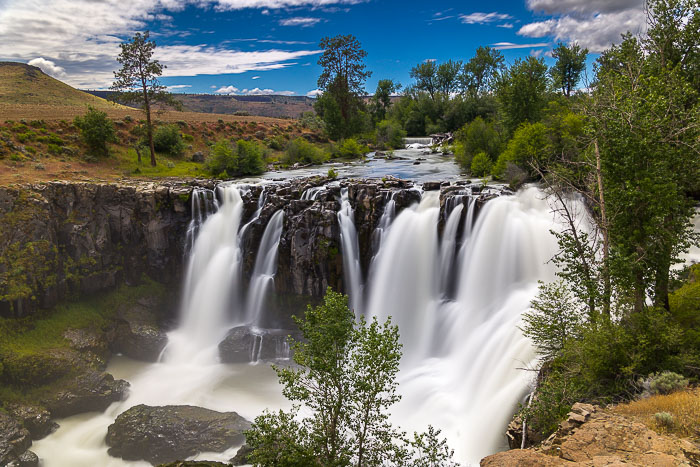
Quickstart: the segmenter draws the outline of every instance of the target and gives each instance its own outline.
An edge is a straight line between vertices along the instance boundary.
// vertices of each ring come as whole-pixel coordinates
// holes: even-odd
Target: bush
[[[376,131],[376,139],[377,147],[381,149],[400,149],[404,147],[403,140],[406,136],[406,133],[401,126],[401,125],[393,121],[383,120],[377,124]]]
[[[470,172],[472,176],[479,177],[485,177],[491,173],[492,164],[491,160],[485,152],[480,152],[473,157],[471,164],[471,168]]]
[[[665,371],[658,374],[649,375],[649,390],[652,395],[667,394],[684,389],[688,386],[689,381],[679,374],[669,371]]]
[[[546,162],[547,158],[550,153],[550,141],[548,137],[548,129],[544,124],[540,123],[531,124],[525,123],[516,130],[512,138],[508,143],[505,150],[501,153],[493,170],[493,175],[500,179],[504,177],[507,165],[510,161],[528,172],[532,175],[531,170],[530,163],[535,163],[541,165]]]
[[[288,143],[283,159],[284,163],[291,165],[295,163],[316,164],[320,164],[328,159],[327,155],[319,148],[311,143],[302,138],[296,138]]]
[[[185,150],[185,146],[178,126],[174,125],[163,125],[165,126],[160,126],[154,131],[153,140],[154,147],[157,152],[168,154],[172,156],[181,156]]]
[[[117,142],[116,132],[112,121],[108,118],[106,113],[90,107],[88,111],[84,116],[74,118],[74,124],[79,130],[82,141],[87,145],[91,156],[107,156],[109,152],[108,144]],[[51,143],[48,148],[51,152],[51,144],[56,145],[55,143]]]
[[[361,145],[356,139],[352,138],[347,138],[340,144],[339,149],[339,153],[341,157],[351,159],[357,158],[363,156],[369,152],[369,148],[365,145]]]
[[[219,140],[211,149],[211,155],[207,161],[206,168],[209,173],[220,178],[241,176],[248,175],[258,175],[264,172],[265,167],[264,158],[264,150],[261,145],[257,143],[240,140],[233,146],[228,140]]]
[[[654,418],[657,423],[662,426],[668,428],[672,427],[674,423],[674,418],[670,413],[666,412],[659,412],[654,414]]]
[[[490,122],[487,122],[479,116],[470,123],[466,125],[456,133],[455,137],[456,141],[455,152],[456,161],[464,168],[468,170],[471,167],[473,158],[480,153],[485,153],[488,158],[491,162],[495,161],[502,149],[502,139],[494,124]]]
[[[327,176],[331,179],[336,179],[338,176],[338,172],[332,168],[328,170]]]

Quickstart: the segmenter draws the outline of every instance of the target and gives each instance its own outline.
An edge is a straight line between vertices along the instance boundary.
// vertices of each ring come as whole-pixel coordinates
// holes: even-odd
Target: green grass
[[[132,149],[122,150],[116,155],[120,160],[119,168],[126,176],[145,177],[200,177],[208,175],[202,163],[196,163],[184,158],[174,158],[159,154],[155,155],[157,164],[154,168],[150,164],[150,155],[146,149],[142,153],[142,163],[138,163],[136,151]]]
[[[69,328],[78,329],[90,328],[97,329],[104,329],[113,317],[120,305],[132,303],[141,297],[155,295],[164,296],[164,286],[148,279],[144,279],[143,284],[136,286],[122,286],[113,291],[75,302],[63,304],[43,312],[38,316],[19,320],[0,318],[0,335],[4,336],[0,344],[0,354],[27,355],[42,353],[48,350],[66,347],[67,343],[63,336],[64,332]]]

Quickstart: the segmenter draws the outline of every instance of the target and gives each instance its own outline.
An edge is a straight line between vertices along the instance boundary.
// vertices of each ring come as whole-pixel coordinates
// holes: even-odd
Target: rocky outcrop
[[[643,424],[620,415],[586,404],[575,404],[567,419],[561,423],[558,430],[537,448],[521,450],[517,449],[500,453],[487,457],[481,461],[481,467],[532,466],[581,466],[594,467],[611,465],[648,466],[695,466],[700,460],[700,448],[685,440],[680,440],[674,437],[662,435],[651,430]]]
[[[138,405],[119,415],[113,424],[109,426],[106,439],[110,455],[128,460],[145,460],[154,464],[170,462],[186,458],[203,451],[222,452],[244,441],[243,432],[252,426],[249,422],[234,412],[223,413],[192,406],[174,406],[154,407]]]
[[[61,418],[81,413],[94,411],[103,412],[111,403],[119,401],[125,397],[129,384],[123,380],[115,380],[110,374],[96,371],[87,371],[69,382],[57,392],[41,401],[54,418]]]
[[[13,465],[20,465],[20,459],[30,447],[32,443],[29,431],[23,427],[20,423],[0,410],[0,465],[4,466]]]
[[[240,326],[230,330],[225,338],[219,345],[220,358],[223,363],[245,363],[253,361],[272,361],[281,358],[289,358],[291,354],[288,340],[290,335],[299,341],[300,335],[299,331],[267,329],[256,330],[248,326]]]
[[[134,303],[125,304],[118,310],[111,340],[111,348],[113,352],[122,354],[134,359],[149,362],[156,362],[169,341],[162,325],[163,317],[162,303],[150,297],[138,300]]]

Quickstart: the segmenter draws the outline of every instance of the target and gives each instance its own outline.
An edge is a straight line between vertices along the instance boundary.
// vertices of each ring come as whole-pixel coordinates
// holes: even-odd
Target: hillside
[[[303,96],[286,96],[276,95],[254,96],[239,96],[204,94],[173,94],[174,98],[182,104],[183,110],[200,113],[209,113],[233,115],[246,115],[279,118],[297,118],[304,112],[313,111],[314,99]],[[85,91],[101,98],[109,99],[113,93],[109,91]]]
[[[43,106],[78,107],[82,109],[89,105],[104,110],[122,107],[109,102],[103,99],[76,89],[46,74],[37,67],[15,62],[0,62],[0,115],[3,115],[3,111],[6,106],[31,106],[36,105]]]

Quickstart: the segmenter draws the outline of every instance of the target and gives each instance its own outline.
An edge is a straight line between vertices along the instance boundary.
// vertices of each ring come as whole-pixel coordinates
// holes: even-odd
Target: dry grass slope
[[[2,116],[2,109],[8,106],[24,106],[33,105],[46,106],[77,107],[84,111],[85,107],[89,105],[102,110],[113,109],[122,107],[95,96],[78,90],[66,84],[43,73],[39,68],[21,63],[9,62],[0,62],[0,112]]]

